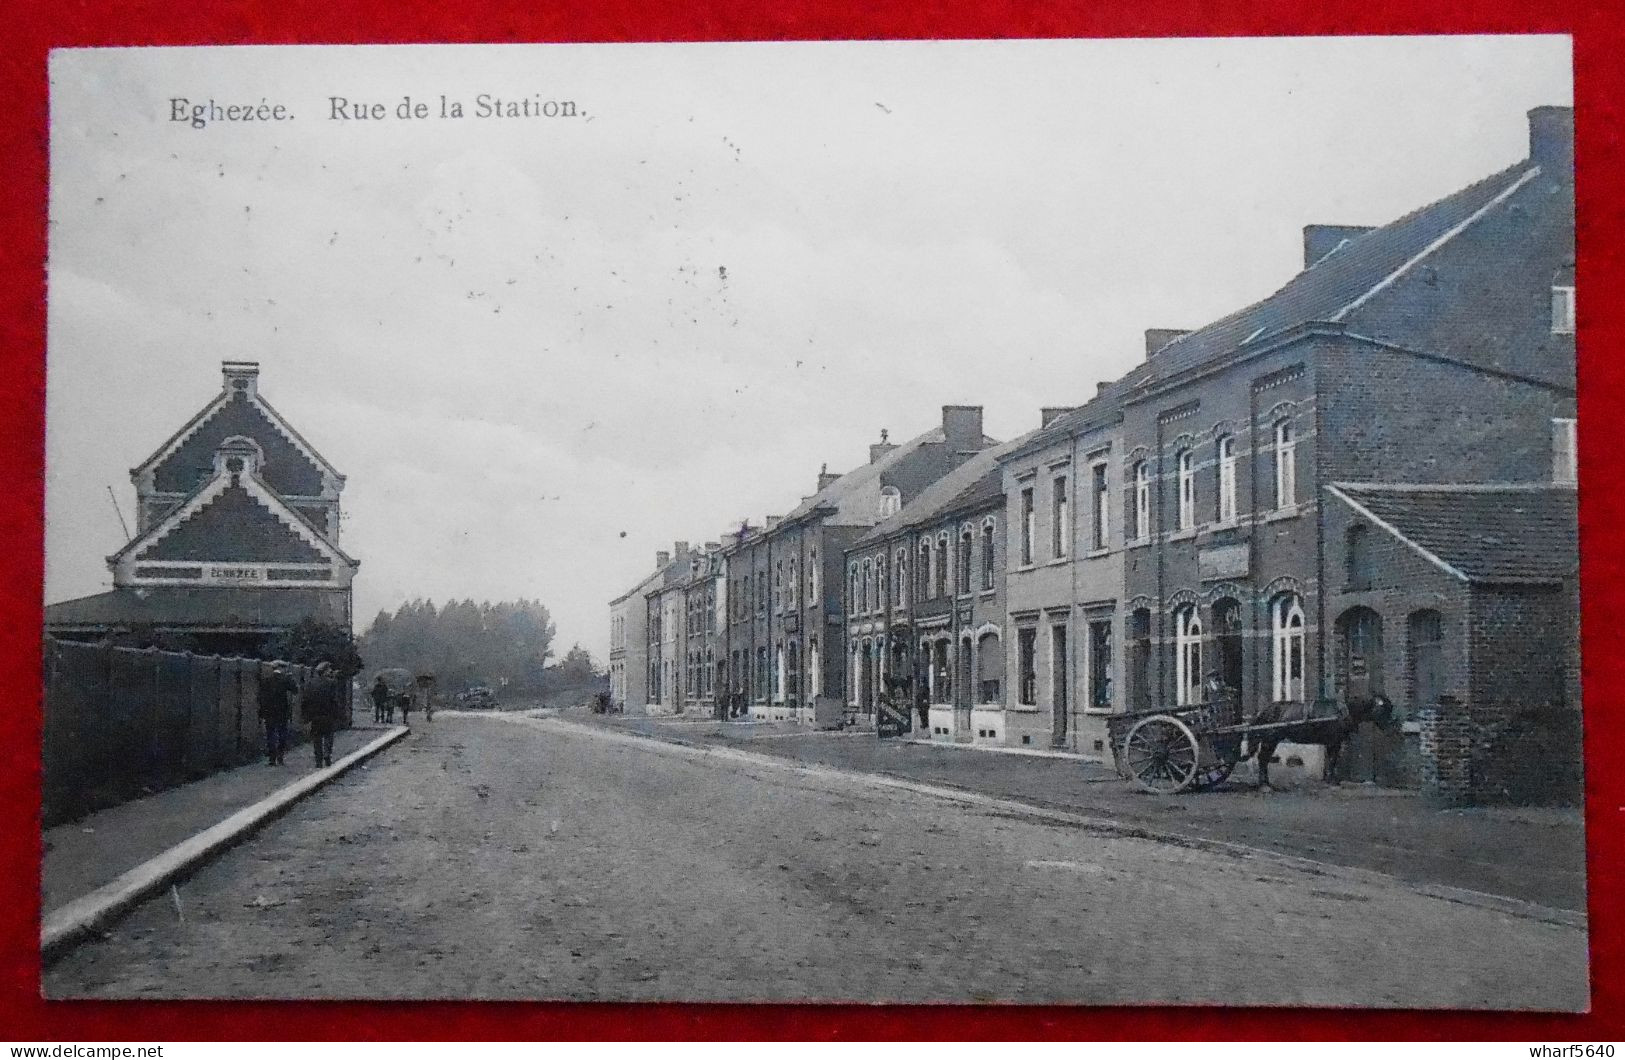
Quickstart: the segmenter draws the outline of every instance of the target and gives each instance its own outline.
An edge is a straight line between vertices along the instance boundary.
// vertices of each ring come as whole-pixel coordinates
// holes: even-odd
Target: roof
[[[1525,160],[1388,224],[1349,239],[1326,257],[1296,275],[1284,286],[1267,298],[1176,339],[1151,355],[1148,382],[1154,383],[1198,366],[1225,353],[1312,322],[1344,320],[1399,277],[1489,213],[1506,206],[1512,195],[1539,173],[1539,166]]]
[[[1545,583],[1561,581],[1578,570],[1577,493],[1572,486],[1539,483],[1446,484],[1334,483],[1331,490],[1379,526],[1421,551],[1464,581],[1488,583]]]
[[[1150,374],[1150,365],[1143,363],[1128,371],[1121,379],[1102,384],[1095,396],[1082,405],[1053,419],[1049,424],[1014,441],[1002,455],[1002,459],[1011,459],[1039,449],[1079,431],[1094,427],[1116,415],[1125,396],[1135,388],[1143,384]]]
[[[852,547],[863,547],[885,539],[906,528],[922,525],[947,512],[1003,496],[1003,487],[999,461],[1007,454],[1045,431],[1041,428],[1010,441],[979,451],[957,467],[928,485],[916,498],[862,536]]]
[[[228,389],[217,394],[203,409],[135,469],[136,474],[151,470],[155,490],[170,493],[191,493],[200,477],[207,478],[212,468],[212,454],[225,439],[236,436],[252,437],[264,451],[263,477],[278,493],[288,496],[321,496],[324,472],[343,478],[282,416],[257,394]]]
[[[108,592],[48,605],[45,609],[45,628],[113,627],[146,624],[161,626],[194,626],[231,629],[277,629],[290,627],[307,617],[339,622],[345,621],[345,591],[312,589],[280,589],[229,587],[188,587],[155,586],[116,588]]]
[[[792,522],[820,509],[832,509],[826,521],[832,525],[871,525],[875,522],[879,508],[882,473],[925,445],[945,442],[945,433],[940,426],[900,444],[877,460],[871,461],[841,476],[824,488],[804,500],[786,516],[784,522]]]

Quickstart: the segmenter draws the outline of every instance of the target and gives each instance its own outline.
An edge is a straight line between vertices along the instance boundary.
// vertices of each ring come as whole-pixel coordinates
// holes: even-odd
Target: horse
[[[1385,695],[1377,694],[1337,703],[1337,714],[1318,718],[1310,717],[1294,722],[1289,742],[1321,745],[1326,750],[1326,778],[1333,784],[1338,784],[1337,770],[1342,750],[1348,739],[1364,722],[1370,721],[1383,731],[1390,729],[1394,717],[1393,704]],[[1278,731],[1249,740],[1250,745],[1247,757],[1257,756],[1257,791],[1273,790],[1268,775],[1269,765],[1278,745],[1287,738]],[[1254,723],[1294,720],[1278,717],[1279,709],[1268,708],[1252,719]]]

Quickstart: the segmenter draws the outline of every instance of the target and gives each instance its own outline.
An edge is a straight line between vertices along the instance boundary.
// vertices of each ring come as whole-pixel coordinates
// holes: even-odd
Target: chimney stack
[[[674,542],[674,554],[679,558],[685,555],[689,552],[688,542],[679,540]]]
[[[1305,225],[1302,231],[1304,256],[1303,267],[1307,269],[1323,260],[1340,246],[1343,241],[1353,239],[1372,230],[1372,226],[1363,226],[1320,224]]]
[[[984,448],[983,406],[945,405],[942,409],[942,427],[949,452],[976,452]]]
[[[1190,333],[1190,329],[1151,328],[1144,331],[1147,358],[1179,338]]]
[[[1546,175],[1571,180],[1574,166],[1574,140],[1573,111],[1571,107],[1543,106],[1528,111],[1530,147],[1530,159],[1541,166]]]
[[[898,447],[889,442],[889,431],[883,427],[880,433],[880,442],[869,445],[869,463],[874,463]]]
[[[1104,393],[1108,387],[1112,385],[1111,381],[1104,380],[1097,382],[1097,386],[1096,395],[1098,396]]]
[[[242,392],[247,396],[253,396],[257,391],[257,379],[259,372],[259,362],[245,361],[222,361],[223,385],[225,390]]]
[[[1066,414],[1075,411],[1075,407],[1070,406],[1068,407],[1045,407],[1041,408],[1041,427],[1047,427],[1055,420]]]
[[[657,570],[662,569],[669,565],[671,561],[671,554],[666,551],[657,551],[655,555]]]
[[[776,528],[782,520],[782,515],[769,515],[765,517],[765,530],[770,531]]]
[[[829,473],[827,462],[821,466],[817,482],[817,492],[821,492],[840,478],[841,476],[837,474]]]

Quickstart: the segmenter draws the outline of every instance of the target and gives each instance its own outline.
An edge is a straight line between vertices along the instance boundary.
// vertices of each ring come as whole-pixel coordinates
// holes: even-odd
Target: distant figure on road
[[[342,697],[330,663],[324,662],[317,665],[315,674],[304,688],[302,714],[310,727],[317,768],[331,766],[334,734],[342,722],[343,712]]]
[[[386,721],[389,710],[389,703],[392,693],[382,675],[378,674],[370,693],[375,706],[375,722],[381,723]]]
[[[271,672],[260,679],[258,690],[258,714],[264,725],[266,734],[267,764],[273,766],[283,764],[288,741],[293,709],[293,700],[299,689],[287,671],[286,664],[277,662],[272,664]]]
[[[409,714],[412,704],[412,694],[408,691],[399,693],[395,697],[395,704],[400,710],[402,724],[410,728]]]

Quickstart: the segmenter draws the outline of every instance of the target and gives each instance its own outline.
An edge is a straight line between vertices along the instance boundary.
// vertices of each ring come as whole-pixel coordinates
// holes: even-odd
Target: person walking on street
[[[283,662],[273,662],[269,673],[262,675],[258,687],[258,714],[264,725],[266,736],[267,766],[283,765],[288,742],[293,710],[293,700],[299,690]]]
[[[310,727],[317,768],[331,766],[334,734],[341,724],[343,708],[341,693],[330,663],[324,661],[317,666],[315,674],[307,684],[303,694],[302,715]]]
[[[412,696],[409,691],[400,693],[396,697],[396,702],[401,714],[401,723],[410,728],[409,714],[412,704]]]
[[[380,723],[385,722],[388,705],[392,693],[383,677],[380,673],[376,678],[370,694],[375,706],[375,722]]]

